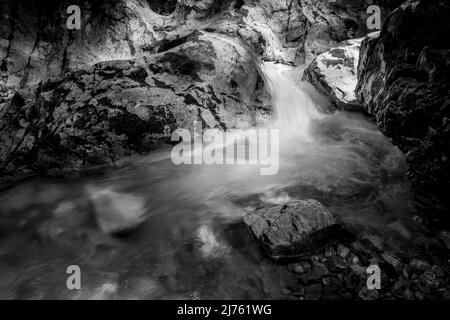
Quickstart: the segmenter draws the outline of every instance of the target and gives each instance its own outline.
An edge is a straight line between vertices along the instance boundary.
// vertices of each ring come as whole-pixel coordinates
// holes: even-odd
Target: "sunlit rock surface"
[[[248,225],[252,233],[270,257],[277,259],[290,258],[297,257],[310,252],[339,239],[345,234],[344,230],[340,220],[330,212],[319,202],[315,200],[299,200],[292,201],[284,205],[260,209],[252,213],[247,214],[244,218],[244,222]]]
[[[0,124],[3,134],[0,158],[2,163],[1,169],[7,173],[15,173],[19,170],[46,172],[51,169],[81,169],[105,164],[116,165],[123,156],[147,152],[155,148],[160,141],[170,142],[171,132],[180,127],[191,128],[195,120],[201,122],[207,127],[215,127],[223,129],[248,127],[260,123],[269,113],[262,79],[250,53],[237,42],[205,32],[197,31],[183,39],[167,51],[140,59],[105,62],[86,69],[68,73],[64,76],[39,86],[34,96],[25,103],[20,96],[10,103],[3,106]]]
[[[356,97],[355,92],[357,81],[357,70],[359,59],[359,52],[361,43],[364,38],[359,38],[345,41],[338,46],[317,56],[304,72],[303,79],[311,83],[321,93],[328,98],[335,107],[339,109],[350,110],[360,110],[360,104]]]
[[[448,215],[449,201],[448,192],[449,188],[450,114],[450,66],[448,62],[450,55],[450,40],[449,36],[450,26],[450,4],[446,1],[430,0],[432,1],[408,1],[391,14],[383,28],[379,38],[369,38],[362,43],[358,77],[357,95],[367,111],[376,117],[379,128],[405,153],[416,197],[425,207],[431,208],[433,213],[441,212]]]

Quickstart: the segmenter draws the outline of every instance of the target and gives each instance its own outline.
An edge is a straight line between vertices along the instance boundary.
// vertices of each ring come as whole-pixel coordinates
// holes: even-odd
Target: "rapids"
[[[282,203],[291,199],[317,199],[342,218],[357,235],[382,238],[393,250],[414,251],[411,241],[412,235],[420,233],[411,221],[416,213],[410,196],[403,156],[364,115],[342,112],[324,113],[328,105],[312,88],[298,80],[302,69],[267,62],[262,68],[273,98],[275,117],[268,127],[280,129],[280,165],[278,175],[261,176],[258,165],[173,165],[169,147],[135,159],[131,165],[99,174],[76,178],[30,179],[0,192],[0,297],[30,299],[53,298],[82,299],[165,299],[169,298],[216,299],[271,299],[286,298],[279,291],[293,279],[285,267],[266,258],[242,222],[242,216],[256,208]],[[123,210],[128,209],[144,221],[132,232],[115,237],[102,233],[94,220],[94,211]],[[66,287],[66,267],[77,264],[81,269],[82,290],[69,291]],[[107,204],[99,200],[109,195],[114,200]]]

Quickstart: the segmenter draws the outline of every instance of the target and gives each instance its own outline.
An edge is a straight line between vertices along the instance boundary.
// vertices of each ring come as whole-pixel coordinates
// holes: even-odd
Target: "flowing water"
[[[132,165],[100,174],[71,179],[32,179],[0,193],[0,297],[30,299],[49,298],[88,299],[111,299],[115,298],[142,299],[190,298],[195,299],[270,299],[285,298],[279,291],[293,279],[285,267],[267,259],[242,223],[242,216],[256,208],[282,203],[291,199],[317,199],[338,215],[360,236],[377,236],[386,240],[387,245],[403,251],[414,250],[410,240],[420,232],[411,221],[414,212],[405,175],[405,164],[401,154],[363,115],[340,112],[328,115],[318,111],[327,108],[324,100],[307,85],[297,80],[301,70],[279,64],[266,64],[261,67],[272,92],[276,118],[267,126],[280,129],[280,165],[278,174],[271,176],[260,175],[259,165],[173,165],[170,156],[171,149],[163,149],[134,160]],[[114,237],[100,231],[94,219],[95,212],[105,214],[118,211],[126,212],[131,218],[135,216],[146,220],[133,232]],[[78,265],[81,269],[81,290],[70,291],[66,287],[68,265]]]

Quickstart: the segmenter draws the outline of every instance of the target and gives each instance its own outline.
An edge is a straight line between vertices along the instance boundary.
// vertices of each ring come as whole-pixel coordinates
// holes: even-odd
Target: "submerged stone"
[[[317,56],[304,72],[303,79],[309,82],[321,93],[329,99],[335,108],[351,111],[358,111],[362,110],[361,106],[356,97],[355,91],[357,83],[357,70],[359,59],[359,51],[363,38],[344,41],[339,46]]]
[[[145,219],[145,205],[144,200],[136,196],[129,194],[119,193],[108,188],[99,188],[88,186],[87,189],[95,209],[95,215],[98,226],[105,234],[117,234],[131,231],[139,226]]]

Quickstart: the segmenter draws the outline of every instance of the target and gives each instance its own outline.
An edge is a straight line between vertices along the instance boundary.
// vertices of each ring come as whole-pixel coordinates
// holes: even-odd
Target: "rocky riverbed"
[[[450,234],[448,230],[449,73],[448,56],[450,49],[448,40],[450,5],[440,0],[397,1],[259,0],[229,1],[152,0],[76,1],[82,11],[81,30],[68,30],[65,25],[69,1],[0,1],[0,281],[0,297],[22,299],[209,298],[226,299],[450,299]],[[192,129],[194,121],[218,130],[280,128],[280,172],[272,177],[262,177],[255,166],[176,166],[170,161],[171,135],[178,128]],[[64,291],[61,270],[73,263],[81,265],[89,284],[76,294]],[[383,27],[378,33],[367,29],[367,6],[374,4],[381,8]],[[381,289],[369,291],[367,267],[378,266],[381,271]]]

